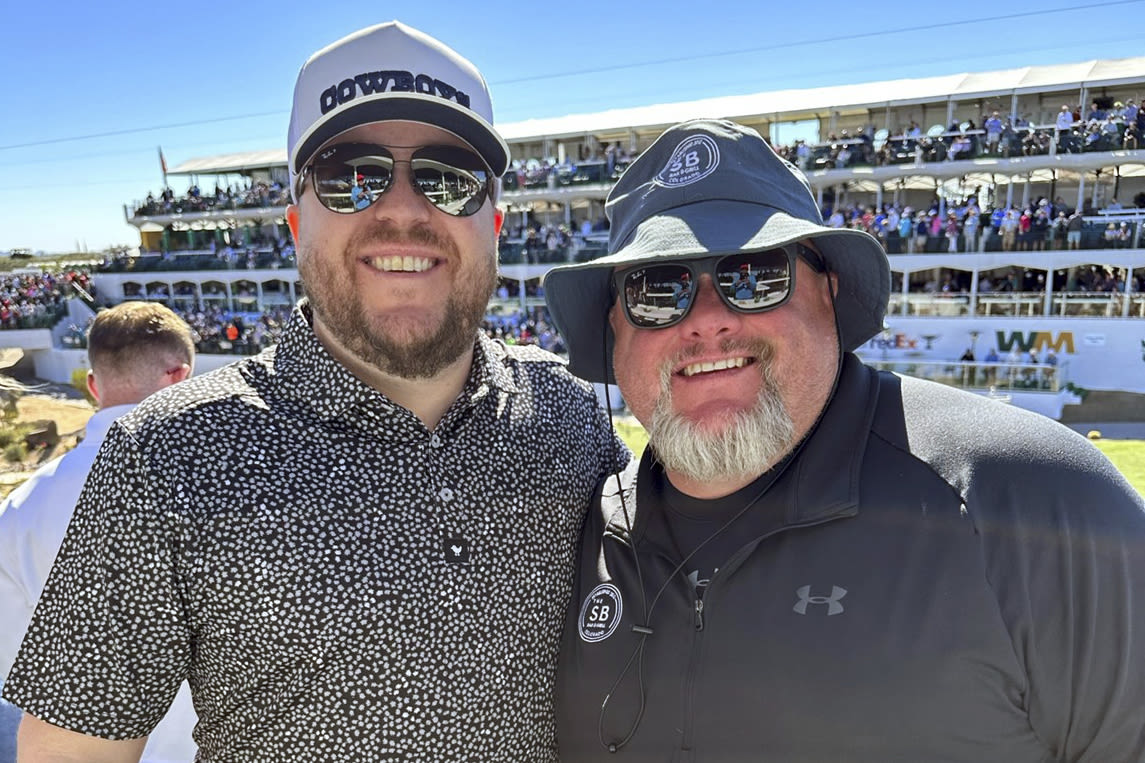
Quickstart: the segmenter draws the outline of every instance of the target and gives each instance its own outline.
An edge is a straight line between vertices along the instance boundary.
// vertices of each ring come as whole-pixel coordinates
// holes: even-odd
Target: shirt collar
[[[136,406],[133,404],[123,404],[99,409],[89,418],[84,431],[84,439],[90,442],[101,442],[105,437],[111,426],[117,419],[131,411]]]

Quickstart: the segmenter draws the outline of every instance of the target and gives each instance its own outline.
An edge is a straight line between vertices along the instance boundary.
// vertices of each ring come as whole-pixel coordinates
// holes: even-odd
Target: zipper
[[[684,701],[685,707],[684,724],[680,752],[690,755],[694,741],[694,709],[696,686],[704,628],[704,599],[697,597],[694,600],[694,611],[693,615],[695,630],[687,672]],[[739,567],[764,542],[772,537],[788,530],[824,524],[843,518],[832,516],[799,523],[788,524],[774,529],[746,544],[729,557],[728,562],[712,575],[704,594],[705,598],[710,600],[717,585],[717,580],[725,577]]]

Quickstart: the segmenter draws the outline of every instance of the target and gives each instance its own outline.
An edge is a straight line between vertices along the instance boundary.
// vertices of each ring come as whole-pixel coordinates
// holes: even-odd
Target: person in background
[[[98,313],[89,330],[87,388],[100,409],[88,420],[83,439],[74,449],[42,466],[0,505],[0,614],[5,624],[0,630],[0,677],[7,675],[62,542],[86,476],[111,425],[149,395],[190,377],[194,362],[194,346],[190,327],[168,308],[160,304],[129,301]],[[149,739],[142,758],[146,763],[188,763],[196,757],[192,734],[196,719],[188,687],[182,683],[171,707]],[[14,750],[19,710],[14,711],[11,726],[0,731]]]
[[[1087,439],[1042,416],[937,383],[873,370],[852,353],[882,329],[890,284],[887,256],[867,233],[825,227],[805,177],[774,154],[756,131],[722,120],[695,120],[668,129],[626,171],[609,196],[610,254],[593,262],[551,270],[544,281],[551,313],[569,346],[571,371],[597,383],[615,383],[651,439],[640,461],[601,482],[584,528],[578,577],[567,615],[558,681],[558,735],[562,759],[580,761],[958,761],[962,762],[1141,761],[1145,753],[1145,501]],[[625,289],[633,272],[661,279],[690,272],[695,289],[690,308],[649,320],[637,293]],[[744,305],[727,290],[728,276],[744,262],[764,273],[784,298]]]

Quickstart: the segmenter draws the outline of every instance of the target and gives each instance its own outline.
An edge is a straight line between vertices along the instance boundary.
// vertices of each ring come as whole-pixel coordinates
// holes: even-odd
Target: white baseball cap
[[[492,101],[485,80],[473,64],[436,39],[394,20],[355,32],[312,55],[298,72],[288,133],[290,185],[295,202],[298,196],[297,175],[316,150],[334,137],[357,126],[379,121],[406,120],[438,127],[457,135],[482,156],[496,176],[504,174],[509,162],[509,147],[493,127]]]

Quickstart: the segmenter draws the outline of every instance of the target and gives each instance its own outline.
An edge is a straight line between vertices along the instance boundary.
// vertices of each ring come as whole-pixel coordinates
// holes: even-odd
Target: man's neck
[[[473,351],[465,353],[431,378],[407,378],[389,374],[368,363],[347,349],[326,331],[320,322],[314,320],[315,334],[326,350],[353,375],[391,400],[409,410],[421,420],[428,430],[433,430],[462,390],[469,376],[473,360]]]

